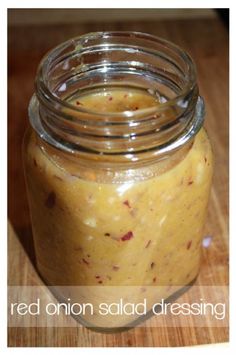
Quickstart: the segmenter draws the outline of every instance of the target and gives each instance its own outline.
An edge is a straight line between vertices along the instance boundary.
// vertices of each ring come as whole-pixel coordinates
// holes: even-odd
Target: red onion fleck
[[[134,237],[133,233],[134,232],[130,231],[128,232],[120,238],[122,239],[120,240],[125,241],[129,240]]]

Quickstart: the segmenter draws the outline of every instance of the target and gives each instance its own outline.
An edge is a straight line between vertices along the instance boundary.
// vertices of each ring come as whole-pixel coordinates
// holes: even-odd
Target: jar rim
[[[189,54],[179,46],[165,39],[146,33],[135,31],[100,31],[96,32],[92,32],[79,36],[74,37],[58,45],[46,53],[39,64],[36,77],[36,89],[42,93],[47,98],[47,102],[53,102],[53,104],[57,104],[57,107],[63,107],[69,109],[71,112],[78,113],[88,114],[100,117],[105,117],[108,115],[115,118],[127,117],[130,119],[135,118],[141,114],[148,115],[155,113],[161,112],[168,107],[174,106],[185,99],[189,92],[196,84],[196,70],[194,62]],[[83,50],[83,42],[88,40],[101,38],[106,39],[112,37],[118,37],[120,36],[136,38],[141,38],[145,40],[155,42],[169,48],[170,49],[181,58],[182,58],[186,65],[186,71],[184,74],[186,79],[186,83],[181,92],[171,99],[169,99],[165,102],[158,103],[158,105],[154,105],[150,108],[140,109],[133,111],[109,112],[102,112],[85,108],[87,107],[76,106],[54,94],[49,88],[46,82],[46,77],[48,74],[49,64],[52,64],[53,60],[57,59],[66,47],[74,43],[76,49],[68,54],[71,55]],[[155,55],[155,50],[148,49]]]
[[[98,156],[109,165],[114,157],[134,162],[141,160],[150,161],[158,157],[165,156],[178,149],[193,138],[202,126],[204,118],[204,101],[198,95],[195,66],[190,56],[178,46],[164,39],[140,32],[120,31],[114,32],[94,32],[70,39],[48,52],[41,61],[38,70],[36,80],[36,93],[31,101],[29,108],[30,121],[34,129],[44,141],[62,150],[72,153],[79,152],[81,156]],[[74,105],[67,102],[78,94],[90,92],[95,88],[111,87],[115,83],[121,82],[121,87],[129,90],[128,78],[132,87],[147,90],[154,88],[155,94],[167,102],[161,102],[148,108],[131,111],[111,112],[97,112],[84,107]],[[61,86],[65,85],[66,89],[61,93]],[[104,67],[108,72],[103,71]]]

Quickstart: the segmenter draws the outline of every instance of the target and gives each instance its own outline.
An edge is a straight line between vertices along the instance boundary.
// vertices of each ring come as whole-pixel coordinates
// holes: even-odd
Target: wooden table
[[[228,33],[219,19],[189,20],[150,22],[107,23],[103,24],[89,23],[85,25],[14,27],[9,28],[9,144],[9,176],[9,218],[16,234],[10,229],[9,236],[9,285],[41,285],[42,283],[34,267],[34,256],[21,159],[21,144],[23,135],[28,123],[27,110],[28,103],[33,91],[34,77],[37,64],[44,53],[53,46],[73,36],[92,31],[103,30],[132,30],[146,32],[166,38],[176,43],[187,50],[195,60],[197,67],[201,95],[205,98],[207,113],[205,125],[212,143],[215,156],[215,172],[207,222],[204,233],[213,236],[213,241],[210,247],[203,252],[203,264],[196,285],[228,285],[228,279]],[[110,346],[155,346],[181,346],[224,342],[228,341],[228,328],[163,328],[159,327],[149,328],[144,326],[124,332],[115,334],[100,334],[84,328],[9,328],[8,346],[79,346],[83,347]]]

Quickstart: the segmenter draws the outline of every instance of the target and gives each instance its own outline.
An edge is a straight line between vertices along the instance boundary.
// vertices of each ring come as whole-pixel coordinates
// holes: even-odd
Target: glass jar
[[[97,32],[72,39],[60,45],[47,54],[40,63],[36,79],[36,92],[29,105],[29,113],[31,128],[26,134],[24,144],[24,163],[38,270],[46,284],[57,287],[59,299],[66,299],[69,293],[71,300],[76,300],[83,294],[84,299],[94,302],[110,300],[120,287],[129,287],[122,294],[127,301],[131,298],[131,287],[136,287],[135,296],[137,301],[145,293],[148,302],[158,301],[156,291],[159,286],[166,291],[158,295],[168,298],[173,292],[173,286],[182,287],[192,282],[198,274],[201,257],[202,231],[205,219],[212,176],[212,150],[206,133],[203,127],[204,107],[203,99],[199,96],[194,65],[188,54],[170,42],[144,33],[124,32]],[[106,328],[125,326],[139,316],[122,316],[113,320],[97,315],[89,318],[80,317],[85,324]],[[67,294],[61,286],[76,287]]]

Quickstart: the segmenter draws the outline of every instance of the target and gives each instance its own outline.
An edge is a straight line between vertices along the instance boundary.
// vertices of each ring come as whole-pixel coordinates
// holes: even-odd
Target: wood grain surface
[[[35,270],[34,253],[21,159],[21,147],[23,135],[28,123],[27,109],[28,103],[33,91],[35,73],[37,65],[42,56],[47,50],[70,37],[93,31],[104,30],[130,30],[146,32],[169,39],[187,50],[194,59],[197,66],[200,91],[205,100],[207,113],[205,123],[213,148],[215,156],[215,170],[210,200],[208,217],[204,233],[213,237],[210,247],[203,250],[203,256],[202,267],[195,285],[228,285],[228,279],[228,34],[222,23],[217,19],[180,20],[137,22],[121,22],[101,24],[95,23],[59,26],[32,26],[10,27],[8,39],[9,46],[8,65],[9,77],[8,81],[9,101],[8,108],[9,116],[8,143],[8,213],[11,224],[14,228],[15,234],[10,225],[8,248],[9,262],[8,273],[9,285],[41,285],[42,281]],[[146,327],[145,322],[142,327],[131,329],[125,332],[113,334],[101,334],[82,327],[64,328],[9,328],[8,335],[8,346],[15,347],[24,346],[99,347],[103,347],[184,346],[224,342],[228,341],[228,328],[166,327]]]

